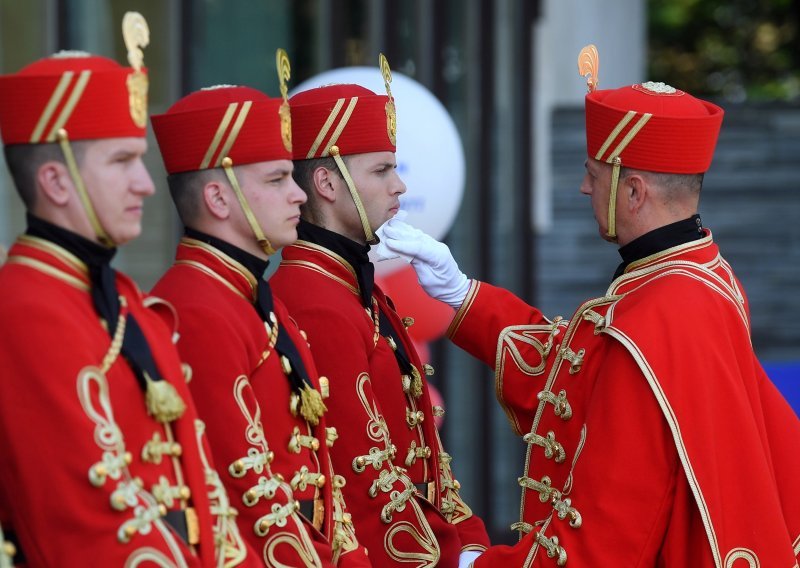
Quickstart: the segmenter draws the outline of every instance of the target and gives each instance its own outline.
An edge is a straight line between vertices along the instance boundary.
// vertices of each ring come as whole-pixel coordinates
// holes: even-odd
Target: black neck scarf
[[[34,216],[29,213],[27,217],[28,226],[26,234],[49,241],[69,251],[88,266],[91,287],[90,294],[97,314],[106,322],[109,336],[113,338],[117,329],[121,306],[117,289],[115,273],[110,264],[116,252],[116,248],[108,248],[87,239],[75,233]],[[147,377],[154,381],[161,381],[162,377],[154,360],[149,344],[134,316],[129,311],[127,315],[121,353],[133,370],[143,392],[147,392]]]
[[[312,389],[313,385],[297,348],[282,323],[278,321],[274,314],[274,302],[269,282],[262,277],[269,266],[269,261],[260,258],[244,250],[221,239],[187,227],[185,231],[186,236],[210,245],[244,266],[257,280],[257,299],[254,306],[261,319],[268,324],[279,326],[275,348],[279,355],[286,357],[290,364],[290,372],[286,373],[292,389],[300,397],[306,387]]]
[[[369,244],[362,245],[340,234],[301,219],[298,229],[298,238],[321,246],[339,255],[351,265],[356,274],[362,305],[370,311],[372,306],[372,293],[374,286],[374,266],[370,261],[368,255],[370,248]],[[391,338],[391,345],[402,374],[416,379],[420,374],[412,363],[398,332],[392,325],[387,315],[380,311],[379,316],[379,327],[381,335],[387,338]]]
[[[704,234],[700,216],[696,214],[689,218],[658,228],[643,235],[618,249],[623,261],[617,268],[613,280],[622,275],[627,267],[632,263],[672,247],[703,238]]]

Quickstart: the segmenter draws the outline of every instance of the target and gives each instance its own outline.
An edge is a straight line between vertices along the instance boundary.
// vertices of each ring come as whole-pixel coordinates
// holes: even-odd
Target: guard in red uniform
[[[16,74],[0,77],[0,124],[8,166],[28,211],[28,229],[14,244],[0,273],[0,488],[0,511],[5,553],[13,552],[13,563],[31,566],[211,566],[248,564],[248,552],[238,532],[234,515],[205,446],[203,423],[198,420],[170,331],[130,279],[109,266],[117,247],[140,235],[143,199],[155,191],[144,165],[147,80],[139,47],[147,44],[147,24],[139,14],[128,13],[122,23],[132,68],[122,67],[110,59],[77,52],[63,52],[29,65]]]
[[[800,545],[800,454],[800,422],[764,373],[751,347],[748,303],[738,280],[696,213],[703,176],[711,162],[723,114],[722,109],[662,83],[646,83],[610,90],[596,90],[597,53],[591,45],[580,55],[581,72],[588,74],[590,91],[586,98],[587,163],[581,191],[590,197],[602,237],[619,245],[623,261],[606,293],[581,305],[570,320],[549,319],[506,291],[467,278],[458,269],[446,246],[403,224],[386,228],[385,247],[411,259],[422,285],[434,296],[444,296],[460,307],[448,332],[455,343],[496,369],[496,394],[513,428],[528,445],[525,471],[517,481],[522,490],[518,545],[492,548],[475,562],[475,566],[532,566],[751,567],[796,566]]]
[[[295,94],[291,100],[295,178],[307,194],[297,243],[284,249],[282,262],[271,282],[307,335],[319,369],[330,381],[327,418],[341,436],[331,453],[335,467],[347,480],[343,491],[357,521],[359,539],[368,549],[376,566],[457,567],[460,559],[472,559],[489,544],[484,525],[459,497],[459,485],[452,475],[449,455],[443,451],[435,426],[428,388],[420,370],[431,374],[432,368],[421,363],[405,328],[414,322],[397,314],[391,302],[373,280],[373,267],[367,256],[376,229],[397,212],[405,186],[396,173],[394,99],[379,95],[357,85],[333,85]],[[388,90],[391,77],[384,58],[381,63]]]
[[[177,251],[175,263],[152,291],[175,306],[180,321],[178,349],[195,371],[190,387],[201,416],[208,423],[211,446],[217,463],[228,469],[222,479],[239,509],[243,533],[268,566],[370,566],[364,547],[359,546],[342,495],[343,478],[333,473],[328,451],[337,438],[336,429],[326,426],[324,401],[328,380],[318,375],[304,336],[263,277],[271,253],[296,240],[301,205],[307,198],[292,179],[290,112],[286,97],[274,99],[248,87],[219,86],[197,91],[175,103],[165,114],[153,117],[154,128],[169,176],[170,189],[186,231]],[[278,66],[284,95],[289,72],[288,57],[279,49]]]

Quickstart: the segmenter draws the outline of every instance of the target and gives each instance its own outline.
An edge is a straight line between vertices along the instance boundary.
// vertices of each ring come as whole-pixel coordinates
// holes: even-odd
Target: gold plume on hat
[[[599,82],[598,74],[599,72],[599,56],[597,48],[594,44],[589,44],[580,51],[578,58],[578,66],[579,74],[586,79],[588,92],[592,92],[597,89]]]
[[[396,145],[396,109],[393,96],[391,92],[390,84],[392,80],[391,70],[387,60],[383,53],[379,53],[379,67],[385,83],[386,92],[389,99],[385,108],[387,120],[387,133],[392,144]]]
[[[292,148],[291,125],[291,120],[290,107],[288,101],[288,88],[287,83],[291,75],[291,65],[287,54],[284,49],[280,48],[276,50],[276,66],[279,79],[280,90],[283,102],[279,110],[281,121],[281,133],[284,146],[286,150],[291,152]]]
[[[130,113],[133,121],[139,128],[145,128],[147,121],[147,94],[149,85],[147,75],[142,72],[143,62],[143,52],[141,48],[146,47],[150,41],[150,34],[148,25],[144,17],[139,12],[126,12],[123,18],[122,25],[123,38],[128,52],[127,56],[130,64],[135,71],[128,76],[127,83],[129,98]]]

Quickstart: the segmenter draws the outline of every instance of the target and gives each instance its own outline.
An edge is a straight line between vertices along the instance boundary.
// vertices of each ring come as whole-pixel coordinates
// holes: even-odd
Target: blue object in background
[[[800,361],[784,362],[763,363],[763,367],[770,378],[792,407],[797,415],[800,416]]]

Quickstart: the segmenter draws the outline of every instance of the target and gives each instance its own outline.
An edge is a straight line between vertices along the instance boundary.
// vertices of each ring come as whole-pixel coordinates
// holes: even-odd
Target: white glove
[[[411,264],[416,271],[419,283],[428,295],[457,309],[461,306],[470,288],[470,282],[465,274],[461,272],[448,247],[419,230],[394,217],[384,224],[379,248],[383,247],[383,251],[378,251],[378,255],[390,254],[401,257]]]
[[[379,240],[379,243],[371,248],[370,252],[374,255],[374,259],[379,262],[382,261],[400,258],[400,255],[388,249],[384,242],[385,236],[384,232],[387,225],[392,222],[403,221],[407,218],[407,211],[400,209],[395,215],[375,231],[375,233]],[[410,258],[404,258],[405,262],[410,262]]]
[[[482,553],[478,551],[465,551],[461,553],[460,552],[458,568],[469,568],[474,564],[472,564]]]

